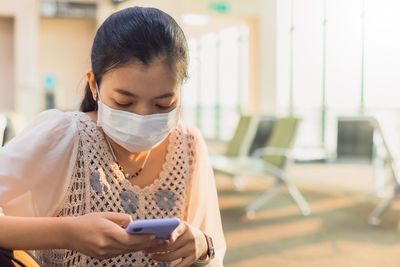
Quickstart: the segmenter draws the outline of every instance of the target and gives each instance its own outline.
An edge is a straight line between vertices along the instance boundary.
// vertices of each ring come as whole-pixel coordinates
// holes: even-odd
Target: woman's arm
[[[24,217],[0,216],[0,248],[12,249],[31,250],[38,249],[61,248],[67,247],[65,232],[66,233],[69,218],[42,218]]]
[[[69,249],[78,251],[86,255],[100,259],[106,259],[130,252],[150,249],[157,244],[155,237],[149,235],[145,236],[131,235],[126,232],[124,228],[128,225],[131,220],[131,216],[123,213],[103,212],[105,213],[92,213],[76,217],[59,217],[49,218],[43,217],[39,218],[25,217],[0,216],[0,247],[12,250],[16,249],[27,250],[58,249]]]
[[[206,144],[200,132],[196,129],[194,129],[193,134],[195,142],[195,161],[191,181],[187,214],[187,221],[193,226],[197,227],[203,232],[212,238],[215,251],[215,257],[207,266],[219,267],[223,266],[223,261],[226,249],[226,244],[221,219],[216,183],[214,173],[209,158]]]

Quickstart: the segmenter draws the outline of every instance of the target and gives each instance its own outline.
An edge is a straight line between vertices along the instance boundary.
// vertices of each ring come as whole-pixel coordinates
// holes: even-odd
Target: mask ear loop
[[[177,117],[178,121],[182,120],[182,99],[180,94],[179,104],[176,108],[178,109],[178,119]]]
[[[96,87],[96,100],[95,98],[96,102],[100,100],[101,102],[101,99],[98,85],[97,81],[95,81]]]
[[[99,102],[103,103],[101,99],[100,93],[97,81],[95,81],[96,89],[96,98],[95,100],[97,104],[97,109],[98,111]]]
[[[98,84],[95,78],[94,79],[94,75],[93,71],[90,71],[86,74],[88,81],[89,84],[92,78],[93,78],[95,83],[96,89],[96,91],[93,96],[92,94],[94,100],[96,104],[95,111],[98,111],[98,104],[99,98],[101,101],[100,96],[100,94]]]
[[[179,104],[178,111],[178,119],[177,117],[178,121],[182,120],[182,102],[181,99]]]

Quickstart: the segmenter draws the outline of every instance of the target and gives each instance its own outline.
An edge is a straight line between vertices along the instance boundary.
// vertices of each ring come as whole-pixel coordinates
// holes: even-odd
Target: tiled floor
[[[246,219],[243,215],[243,207],[252,200],[269,185],[257,180],[251,180],[241,192],[235,191],[229,179],[218,175],[218,182],[220,202],[222,217],[228,248],[225,260],[225,266],[231,267],[248,266],[269,266],[278,267],[303,266],[307,267],[320,266],[338,266],[389,267],[400,266],[400,232],[398,228],[400,201],[395,203],[383,217],[382,224],[376,228],[367,224],[367,216],[380,200],[374,193],[373,169],[367,165],[337,165],[292,165],[289,171],[310,204],[312,213],[308,218],[300,215],[297,208],[291,201],[283,189],[281,195],[273,199],[269,204],[259,211],[253,220]]]

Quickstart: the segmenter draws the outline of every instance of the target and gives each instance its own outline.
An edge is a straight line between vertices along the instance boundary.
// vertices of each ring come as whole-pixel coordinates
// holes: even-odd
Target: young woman
[[[213,172],[208,161],[205,143],[197,130],[185,127],[179,120],[182,82],[187,78],[188,50],[184,34],[175,21],[167,14],[157,9],[134,7],[114,13],[99,27],[94,40],[91,56],[92,69],[87,75],[88,80],[80,112],[65,113],[57,110],[46,111],[39,115],[29,127],[0,150],[0,206],[4,210],[0,220],[0,248],[36,250],[38,256],[45,266],[162,266],[167,265],[184,266],[199,265],[222,266],[225,245]],[[156,240],[154,236],[140,236],[127,234],[124,228],[131,220],[177,217],[182,221],[167,241]]]

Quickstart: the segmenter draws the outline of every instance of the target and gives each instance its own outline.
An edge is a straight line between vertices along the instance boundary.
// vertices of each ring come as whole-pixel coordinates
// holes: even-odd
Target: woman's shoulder
[[[47,110],[40,113],[33,118],[17,137],[27,136],[31,137],[36,136],[40,137],[45,138],[49,141],[54,139],[59,141],[61,139],[68,138],[72,138],[77,135],[78,129],[76,121],[77,112],[66,112],[55,109]]]
[[[194,159],[199,158],[207,157],[208,153],[207,146],[205,141],[202,135],[200,130],[197,127],[193,126],[188,126],[181,122],[180,122],[177,127],[179,130],[183,138],[182,139],[186,140],[189,151],[189,153]]]
[[[28,211],[30,207],[26,208],[27,202],[23,203],[17,200],[27,190],[31,191],[35,195],[42,196],[35,203],[35,209],[29,212],[32,214],[38,214],[41,216],[52,216],[54,210],[60,202],[65,193],[74,169],[79,147],[79,136],[73,113],[65,112],[58,110],[47,110],[37,115],[22,132],[18,134],[0,149],[0,180],[4,181],[5,191],[9,190],[9,198],[5,200],[1,204],[6,205],[15,200],[8,211],[12,214],[18,215],[22,212]],[[44,187],[53,194],[42,194]],[[22,183],[24,187],[15,186]]]
[[[36,126],[49,127],[63,128],[67,127],[71,130],[78,131],[78,126],[80,121],[92,121],[90,114],[79,111],[63,111],[56,109],[51,109],[42,112],[37,115],[33,119],[28,125],[28,129]]]
[[[203,139],[202,135],[200,131],[197,127],[187,125],[181,121],[180,121],[176,127],[177,131],[187,139],[190,141],[195,143],[202,140]]]
[[[34,117],[30,124],[32,126],[34,126],[40,124],[68,124],[73,123],[75,119],[73,119],[77,116],[78,112],[66,112],[56,109],[51,109],[49,110],[43,111]]]

